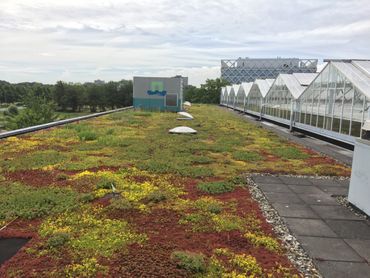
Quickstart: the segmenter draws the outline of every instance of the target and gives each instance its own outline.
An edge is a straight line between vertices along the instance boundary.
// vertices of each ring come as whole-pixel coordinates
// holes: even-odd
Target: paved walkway
[[[370,222],[357,216],[353,212],[337,203],[333,195],[348,195],[348,182],[340,181],[309,178],[298,178],[282,176],[278,177],[270,176],[255,176],[254,179],[269,201],[286,223],[303,247],[313,259],[321,274],[326,278],[354,277],[355,278],[370,277]]]

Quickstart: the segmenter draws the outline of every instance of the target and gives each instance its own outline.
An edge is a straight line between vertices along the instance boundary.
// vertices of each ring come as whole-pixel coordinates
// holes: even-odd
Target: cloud
[[[92,0],[0,0],[0,78],[14,82],[35,80],[50,83],[60,79],[68,81],[82,82],[96,79],[117,80],[123,78],[130,78],[134,75],[173,75],[180,74],[189,75],[191,83],[198,85],[206,79],[219,76],[220,60],[224,58],[251,57],[267,57],[338,58],[368,58],[370,53],[370,25],[368,0],[299,0],[295,1],[285,0],[278,1],[266,0],[255,1],[249,0],[190,0],[186,1],[164,0],[112,0],[108,1]]]

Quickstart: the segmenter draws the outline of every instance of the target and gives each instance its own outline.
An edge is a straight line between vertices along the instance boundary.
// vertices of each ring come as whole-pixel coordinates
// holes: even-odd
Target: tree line
[[[80,111],[85,107],[89,107],[91,112],[104,111],[107,109],[113,109],[132,105],[133,93],[133,86],[132,81],[123,80],[118,82],[111,81],[111,82],[101,84],[91,83],[77,84],[67,83],[60,81],[55,85],[54,92],[54,100],[59,110],[76,112]]]
[[[184,100],[187,101],[194,103],[200,103],[219,104],[220,102],[220,94],[221,88],[227,85],[229,85],[229,82],[225,80],[218,78],[216,79],[207,79],[205,83],[206,84],[201,84],[200,88],[191,85],[187,86],[184,90]]]
[[[0,81],[0,104],[10,105],[4,113],[5,119],[5,128],[10,129],[21,128],[46,123],[56,120],[59,116],[54,112],[80,112],[88,108],[92,113],[109,109],[113,109],[132,105],[133,99],[133,86],[132,81],[126,80],[122,80],[118,82],[112,82],[105,83],[101,82],[97,83],[86,83],[82,84],[76,83],[67,83],[59,80],[55,85],[46,85],[39,83],[27,83],[11,84],[4,81]],[[18,106],[24,106],[19,110]]]
[[[4,81],[0,81],[0,104],[5,103],[7,104],[14,103],[24,104],[25,100],[30,97],[43,98],[47,101],[54,104],[57,111],[72,112],[78,112],[87,107],[91,112],[103,111],[110,109],[132,105],[132,94],[133,90],[132,81],[128,80],[122,80],[117,82],[112,81],[107,83],[70,83],[59,81],[54,85],[47,85],[39,83],[24,83],[12,84]]]

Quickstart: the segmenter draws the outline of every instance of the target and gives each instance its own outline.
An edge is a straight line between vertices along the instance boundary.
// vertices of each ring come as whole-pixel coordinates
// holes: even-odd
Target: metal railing
[[[133,106],[129,106],[129,107],[120,108],[103,112],[96,113],[82,116],[78,117],[61,120],[44,124],[33,126],[15,130],[3,132],[4,133],[0,133],[0,139],[2,139],[13,136],[29,133],[49,128],[66,124],[79,121],[101,116],[117,112],[128,110],[133,108]]]

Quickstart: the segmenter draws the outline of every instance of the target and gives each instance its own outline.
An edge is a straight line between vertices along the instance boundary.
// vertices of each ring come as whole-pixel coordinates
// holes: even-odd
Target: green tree
[[[17,129],[50,122],[54,121],[57,117],[55,113],[55,107],[54,103],[50,102],[45,96],[41,96],[34,93],[30,93],[25,97],[24,101],[26,108],[22,110],[15,114],[8,115],[6,118],[6,128],[11,129]]]
[[[199,89],[195,87],[190,85],[184,90],[184,99],[191,102],[196,103],[211,103],[216,104],[220,103],[220,94],[221,88],[227,85],[229,85],[229,83],[222,79],[219,78],[215,79],[207,79],[205,84],[202,84]]]

